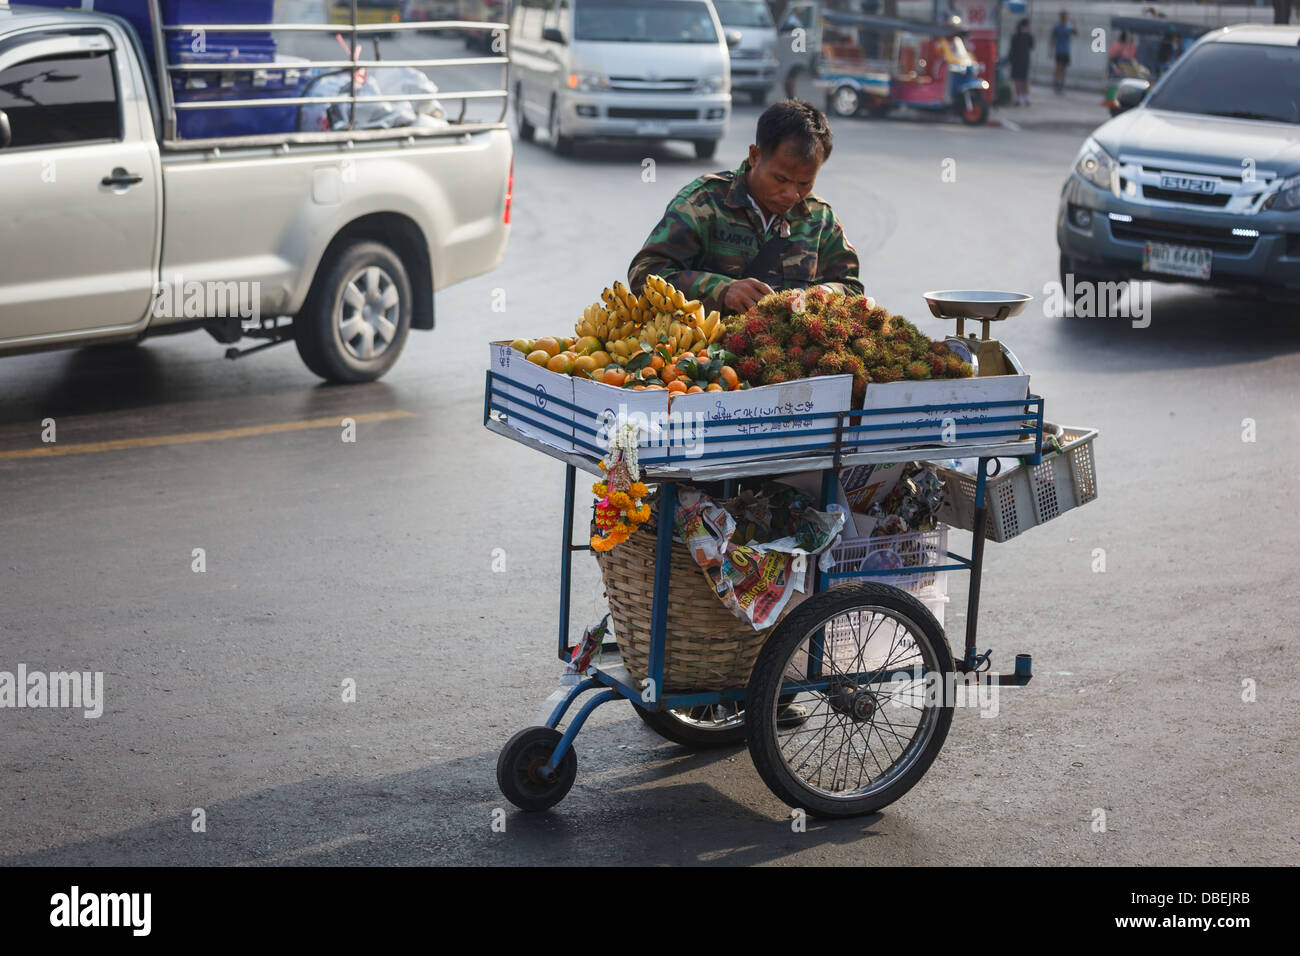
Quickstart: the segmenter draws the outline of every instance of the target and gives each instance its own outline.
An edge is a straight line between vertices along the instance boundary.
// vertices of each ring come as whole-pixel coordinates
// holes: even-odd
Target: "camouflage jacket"
[[[659,274],[691,298],[701,299],[707,309],[728,313],[722,302],[727,287],[735,280],[746,276],[750,265],[767,239],[774,236],[788,237],[789,244],[780,258],[778,270],[760,277],[777,290],[822,284],[846,294],[863,294],[864,290],[858,275],[859,259],[830,206],[813,193],[777,219],[766,233],[745,185],[747,159],[737,170],[701,176],[679,192],[629,267],[629,286],[635,293],[641,290],[648,275]]]

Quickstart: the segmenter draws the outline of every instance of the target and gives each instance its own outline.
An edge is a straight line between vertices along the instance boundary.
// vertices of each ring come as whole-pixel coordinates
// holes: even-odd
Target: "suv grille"
[[[1229,194],[1208,194],[1162,188],[1148,184],[1143,186],[1143,195],[1147,198],[1180,203],[1222,208],[1227,205],[1230,198]]]
[[[699,110],[685,109],[643,108],[610,107],[608,111],[608,118],[629,119],[664,120],[694,120],[699,119]]]
[[[1154,241],[1178,243],[1199,246],[1217,251],[1241,254],[1249,254],[1254,248],[1258,237],[1234,236],[1229,228],[1200,226],[1146,219],[1135,218],[1132,222],[1109,221],[1112,234],[1117,240],[1136,242]]]

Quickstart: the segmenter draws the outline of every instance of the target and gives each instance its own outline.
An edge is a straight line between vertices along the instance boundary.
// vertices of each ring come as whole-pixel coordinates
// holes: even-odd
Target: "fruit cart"
[[[724,436],[694,442],[689,458],[671,440],[640,449],[641,481],[656,486],[652,523],[600,559],[613,612],[616,596],[635,607],[613,615],[623,649],[612,642],[555,703],[544,723],[516,733],[500,752],[496,773],[502,793],[522,810],[546,810],[562,800],[577,776],[574,739],[597,706],[626,699],[645,722],[668,738],[696,748],[747,741],[755,767],[769,788],[788,805],[818,816],[845,817],[874,812],[901,797],[922,777],[943,745],[953,717],[954,687],[968,674],[1002,685],[1025,685],[1031,678],[1031,656],[1018,654],[1011,673],[993,674],[990,649],[977,649],[981,581],[994,460],[1015,458],[1043,481],[1056,481],[1052,460],[1072,453],[1044,445],[1043,398],[1026,392],[1024,399],[760,416],[731,424],[781,427],[781,448],[775,452]],[[977,459],[969,527],[974,541],[968,557],[942,550],[942,563],[900,570],[865,570],[861,562],[818,562],[813,592],[770,629],[748,635],[712,592],[680,542],[673,544],[679,483],[719,482],[728,495],[739,479],[819,472],[823,510],[835,500],[837,477],[846,467],[927,459]],[[520,385],[509,371],[487,371],[484,427],[564,463],[565,473],[560,570],[558,657],[569,662],[572,555],[591,548],[572,541],[580,472],[600,477],[602,422],[589,406],[553,399],[524,411],[508,397]],[[970,572],[964,645],[955,659],[935,614],[904,588],[882,583],[906,573]],[[699,587],[722,616],[694,620],[698,644],[683,636],[682,587]],[[706,662],[700,675],[689,670],[699,648],[741,648],[730,667]],[[1063,480],[1084,487],[1079,503],[1096,494],[1091,479],[1071,479],[1068,467]],[[952,427],[960,428],[964,445],[952,445]],[[787,718],[792,703],[800,704],[804,715]],[[562,449],[548,443],[547,435],[563,436]],[[641,643],[620,632],[641,629]],[[910,431],[899,441],[900,420]]]

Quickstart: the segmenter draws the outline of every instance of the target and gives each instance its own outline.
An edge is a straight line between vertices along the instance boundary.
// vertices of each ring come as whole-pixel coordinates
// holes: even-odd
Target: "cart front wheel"
[[[638,707],[634,708],[641,719],[660,736],[689,748],[698,750],[740,745],[746,740],[746,732],[743,706],[734,702],[724,702],[719,704],[655,712],[649,712]]]
[[[787,804],[821,817],[849,817],[875,812],[900,798],[920,780],[941,749],[951,723],[953,702],[948,691],[953,671],[952,657],[941,627],[924,605],[902,590],[870,582],[836,586],[812,597],[783,621],[762,649],[747,689],[748,744],[755,767],[772,792]],[[791,695],[809,711],[807,720],[795,727],[779,727],[776,717],[782,695]]]
[[[500,790],[512,804],[526,811],[543,811],[559,803],[571,788],[576,778],[577,762],[574,749],[570,747],[553,774],[548,777],[543,773],[543,768],[550,758],[561,738],[560,732],[551,728],[536,726],[521,731],[512,737],[502,749],[497,762],[497,779]]]

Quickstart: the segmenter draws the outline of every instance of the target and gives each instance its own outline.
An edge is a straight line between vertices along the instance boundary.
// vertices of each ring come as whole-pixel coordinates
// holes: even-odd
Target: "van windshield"
[[[1149,108],[1179,112],[1300,124],[1300,48],[1225,42],[1208,42],[1196,47],[1180,62],[1146,103]]]
[[[763,0],[715,0],[715,8],[722,25],[730,27],[770,27],[774,25],[766,4]]]
[[[689,43],[718,43],[718,38],[708,6],[698,0],[675,0],[652,2],[629,3],[618,0],[579,0],[575,9],[574,40],[614,42]]]

